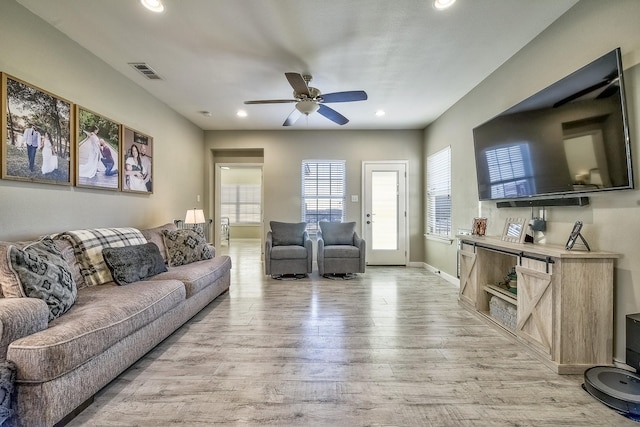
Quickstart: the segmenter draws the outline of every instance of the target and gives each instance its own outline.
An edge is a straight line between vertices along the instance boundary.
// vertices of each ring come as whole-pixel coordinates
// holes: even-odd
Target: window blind
[[[228,217],[231,224],[253,224],[260,223],[261,217],[261,186],[253,184],[223,184],[221,187],[221,217]]]
[[[446,237],[451,237],[451,220],[452,216],[451,207],[451,153],[450,146],[427,157],[427,178],[426,211],[427,215],[426,222],[427,235]]]
[[[302,162],[301,176],[302,190],[302,221],[307,222],[307,230],[310,234],[315,232],[319,229],[318,225],[319,221],[343,222],[345,213],[345,161],[328,161],[314,160]]]

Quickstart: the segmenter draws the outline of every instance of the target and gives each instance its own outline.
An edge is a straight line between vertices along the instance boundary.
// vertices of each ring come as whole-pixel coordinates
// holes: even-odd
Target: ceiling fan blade
[[[302,114],[298,109],[294,108],[294,109],[287,118],[283,124],[283,126],[292,126],[299,118]]]
[[[279,100],[261,100],[245,101],[244,104],[265,104],[284,103],[289,103],[298,102],[297,100],[293,99],[283,99]]]
[[[365,91],[346,91],[344,92],[339,92],[324,94],[321,95],[322,101],[320,101],[326,103],[341,102],[345,102],[360,101],[367,100],[368,97]]]
[[[289,72],[284,74],[294,90],[297,94],[310,96],[309,91],[307,84],[302,75],[298,73]]]
[[[350,121],[345,117],[336,111],[326,105],[320,104],[319,106],[318,113],[322,115],[332,121],[340,125],[344,125]]]

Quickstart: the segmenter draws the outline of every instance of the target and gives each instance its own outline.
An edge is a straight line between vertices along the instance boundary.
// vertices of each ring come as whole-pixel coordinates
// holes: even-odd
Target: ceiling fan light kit
[[[318,111],[319,107],[320,107],[318,103],[314,101],[310,100],[303,100],[298,102],[295,106],[297,110],[306,115],[308,115]]]
[[[341,125],[347,124],[349,120],[335,110],[325,105],[326,103],[362,101],[367,100],[368,96],[364,90],[354,91],[336,92],[323,95],[319,89],[308,86],[312,79],[312,75],[302,75],[298,73],[289,72],[284,74],[294,91],[293,94],[294,99],[281,99],[267,100],[245,101],[246,104],[296,103],[295,108],[285,121],[282,126],[292,126],[302,114],[307,116],[313,113],[317,112],[335,123]]]

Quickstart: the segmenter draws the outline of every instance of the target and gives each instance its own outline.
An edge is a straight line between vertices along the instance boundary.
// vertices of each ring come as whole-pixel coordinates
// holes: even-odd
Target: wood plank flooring
[[[295,281],[280,281],[263,276],[258,241],[231,241],[229,248],[219,248],[233,257],[231,291],[218,299],[96,395],[95,402],[71,422],[68,426],[208,426],[212,425],[339,426],[637,426],[582,391],[582,376],[558,376],[527,353],[525,349],[498,333],[458,305],[456,287],[421,268],[368,267],[366,273],[347,281],[323,279],[314,271],[309,278]]]

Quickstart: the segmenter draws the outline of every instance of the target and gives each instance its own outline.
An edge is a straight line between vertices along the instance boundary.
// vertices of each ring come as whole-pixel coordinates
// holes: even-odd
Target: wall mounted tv
[[[620,49],[616,49],[516,105],[473,130],[479,199],[511,201],[515,204],[498,203],[498,206],[527,206],[527,200],[532,205],[544,206],[546,199],[550,205],[574,204],[572,200],[588,198],[582,196],[601,191],[629,189],[634,188]]]

